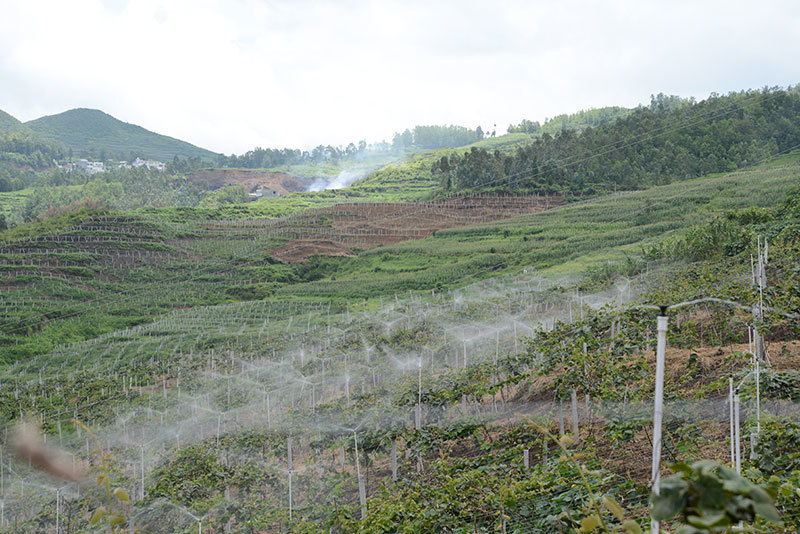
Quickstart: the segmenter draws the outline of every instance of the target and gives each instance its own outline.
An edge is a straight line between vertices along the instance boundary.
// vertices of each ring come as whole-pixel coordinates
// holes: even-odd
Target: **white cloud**
[[[564,2],[364,1],[152,0],[3,1],[0,34],[0,108],[26,120],[76,107],[97,107],[119,118],[218,151],[241,153],[255,146],[303,146],[389,139],[393,132],[417,124],[454,123],[503,131],[509,123],[604,105],[636,105],[658,92],[703,98],[710,92],[797,83],[800,48],[795,45],[800,9],[794,2]]]

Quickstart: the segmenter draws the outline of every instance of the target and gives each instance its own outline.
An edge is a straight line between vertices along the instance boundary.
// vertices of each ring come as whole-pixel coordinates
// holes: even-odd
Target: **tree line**
[[[257,147],[241,155],[220,156],[216,162],[219,167],[240,168],[270,168],[295,165],[318,164],[328,162],[337,162],[362,158],[368,154],[383,154],[396,153],[400,154],[417,149],[433,149],[447,147],[457,147],[471,144],[484,138],[484,133],[480,126],[473,130],[460,126],[451,125],[447,126],[431,125],[429,126],[418,126],[394,134],[391,144],[385,141],[369,144],[364,140],[349,143],[345,146],[319,145],[309,151],[289,148],[278,149]],[[173,162],[173,167],[185,173],[196,169],[191,167],[191,160],[180,160],[176,158]]]
[[[649,107],[640,107],[614,121],[578,131],[565,129],[553,135],[547,134],[511,154],[493,153],[474,147],[466,153],[444,156],[431,167],[445,191],[485,189],[555,193],[589,194],[617,190],[630,190],[682,180],[717,172],[728,172],[800,145],[800,93],[797,88],[788,87],[736,92],[724,96],[713,94],[702,102],[676,100],[672,97],[654,97]]]
[[[63,160],[67,153],[63,145],[43,140],[23,132],[11,132],[0,135],[0,163],[5,163],[4,167],[27,167],[38,170],[53,167],[55,161]],[[2,191],[7,189],[0,189]]]

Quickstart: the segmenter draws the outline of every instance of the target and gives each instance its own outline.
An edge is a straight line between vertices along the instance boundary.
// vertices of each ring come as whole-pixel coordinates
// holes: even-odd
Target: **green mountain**
[[[139,126],[123,122],[99,110],[80,108],[55,115],[43,117],[23,124],[45,139],[61,142],[77,156],[84,157],[106,157],[124,160],[140,157],[170,162],[176,156],[183,158],[199,157],[205,159],[215,159],[218,154],[177,139],[152,132]]]
[[[10,133],[27,132],[27,130],[23,123],[11,115],[0,109],[0,135]]]

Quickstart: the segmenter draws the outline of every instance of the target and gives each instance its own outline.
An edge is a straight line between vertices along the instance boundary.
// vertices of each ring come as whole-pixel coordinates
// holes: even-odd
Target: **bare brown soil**
[[[274,190],[283,195],[291,192],[306,191],[312,180],[278,172],[266,172],[247,169],[212,169],[210,170],[202,170],[191,173],[186,177],[191,181],[196,183],[205,182],[212,189],[233,185],[242,185],[251,192],[263,187]]]
[[[288,238],[290,243],[269,250],[275,258],[285,262],[300,262],[315,254],[342,256],[349,255],[352,248],[371,248],[386,244],[429,237],[439,230],[502,220],[519,215],[534,213],[562,205],[562,197],[523,196],[475,196],[453,198],[438,202],[422,203],[361,203],[339,204],[331,207],[316,209],[268,223],[266,230],[276,236]]]

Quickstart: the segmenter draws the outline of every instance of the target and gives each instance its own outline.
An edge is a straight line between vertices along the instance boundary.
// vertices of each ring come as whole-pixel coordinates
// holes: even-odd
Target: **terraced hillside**
[[[438,228],[457,223],[463,227],[438,230],[434,236],[367,248],[367,237],[376,246],[375,229],[398,232],[384,221],[370,221],[367,229],[351,216],[336,224],[330,212],[312,210],[286,219],[226,222],[182,219],[172,210],[163,210],[172,220],[158,220],[159,211],[150,209],[139,216],[90,211],[67,214],[4,233],[1,245],[5,269],[16,274],[6,277],[9,311],[3,321],[3,352],[7,360],[47,351],[56,343],[93,337],[100,333],[149,321],[174,308],[270,297],[344,302],[407,291],[441,288],[526,267],[574,273],[599,262],[622,260],[645,244],[729,209],[752,205],[775,206],[793,181],[798,164],[795,156],[756,169],[638,192],[472,226],[479,218],[435,222]],[[335,241],[334,254],[342,254],[342,246],[355,257],[315,257],[304,263],[282,264],[269,253],[300,245],[298,250],[314,251],[293,240],[308,236],[311,231],[316,239],[324,232],[354,242]],[[423,237],[434,229],[430,223],[410,217],[401,220],[406,237]],[[108,216],[119,221],[101,232],[79,230],[85,219]],[[512,205],[510,210],[498,209],[491,219],[519,213]],[[26,268],[31,273],[21,278],[15,273]],[[339,228],[363,229],[358,235]]]
[[[726,471],[742,507],[734,512],[753,520],[753,482],[775,490],[774,511],[791,527],[798,523],[800,471],[796,456],[800,301],[795,240],[800,156],[792,155],[744,171],[555,207],[560,198],[470,197],[425,204],[348,204],[298,212],[285,218],[251,220],[244,208],[236,219],[177,218],[177,210],[128,212],[83,209],[2,233],[5,287],[19,293],[4,300],[0,414],[9,424],[30,416],[77,466],[108,475],[110,494],[100,487],[53,482],[24,462],[3,460],[2,527],[86,531],[100,504],[127,528],[189,533],[201,529],[236,532],[577,531],[595,514],[612,530],[647,526],[656,320],[649,306],[691,302],[669,311],[664,462],[708,459],[729,463],[727,387],[732,373],[739,387],[742,445],[753,435],[760,457],[742,458],[744,480]],[[296,263],[278,261],[276,250],[323,236],[347,250],[348,257],[311,256]],[[769,284],[760,292],[753,283],[749,254],[763,258],[765,235],[769,240],[769,258],[757,262]],[[759,501],[757,527],[775,533],[772,505]],[[90,428],[111,468],[93,459]],[[750,312],[761,297],[766,305],[758,317]],[[751,339],[765,335],[765,352]]]
[[[305,261],[312,255],[337,256],[353,256],[351,249],[368,249],[388,244],[430,237],[439,230],[501,220],[524,214],[534,213],[556,207],[564,201],[559,197],[472,195],[455,197],[435,202],[399,203],[385,203],[363,202],[336,205],[297,213],[276,220],[234,221],[215,221],[205,227],[231,236],[244,229],[246,234],[260,230],[263,234],[288,241],[283,245],[268,250],[272,256],[283,262]]]

